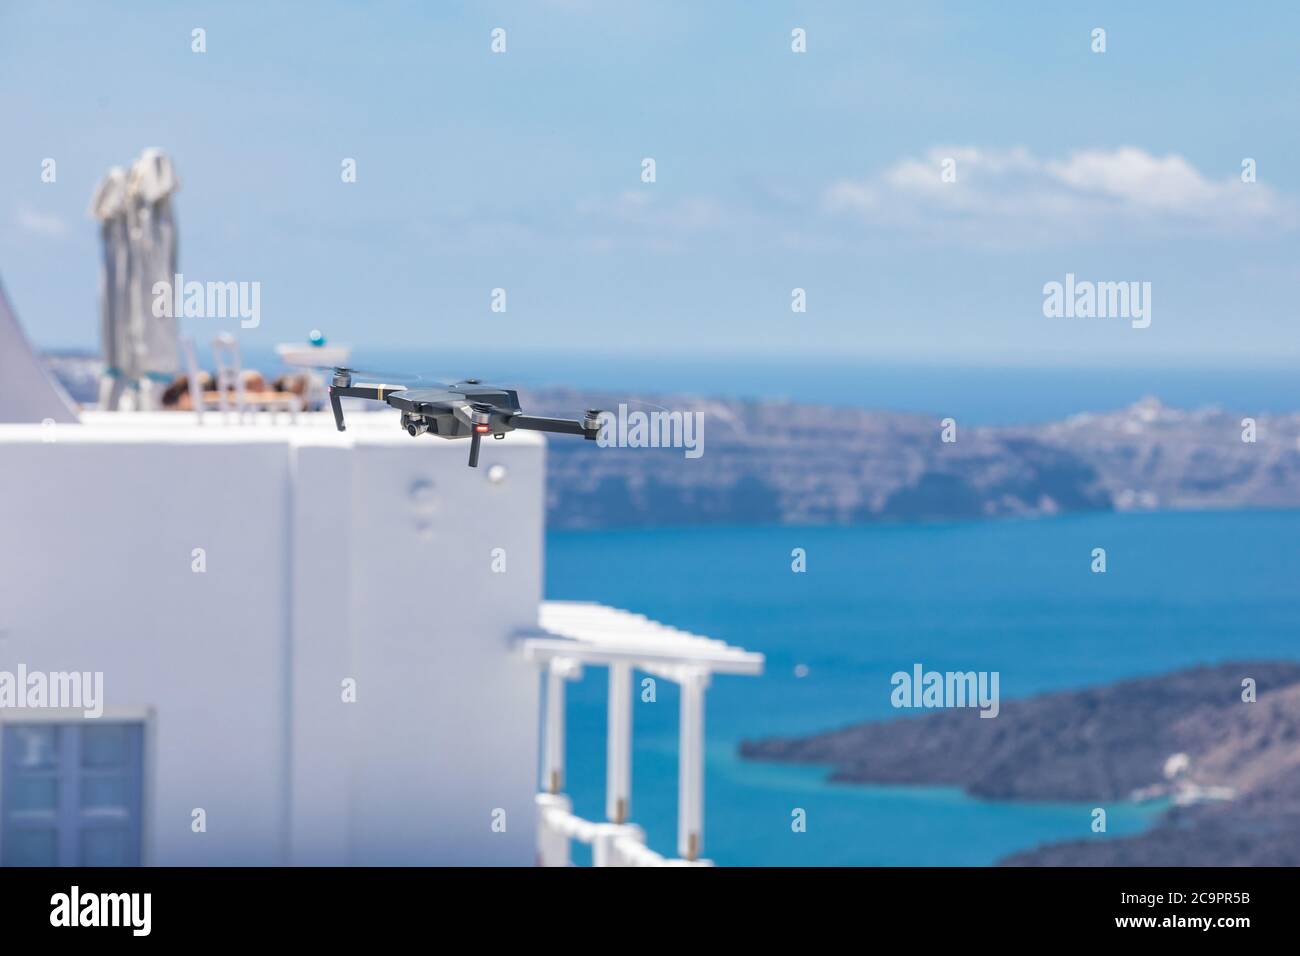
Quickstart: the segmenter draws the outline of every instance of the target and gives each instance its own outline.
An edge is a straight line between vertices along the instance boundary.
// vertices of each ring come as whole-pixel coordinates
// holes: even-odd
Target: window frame
[[[105,708],[101,717],[88,719],[80,708],[0,708],[0,794],[3,793],[5,770],[8,758],[3,752],[4,730],[10,726],[23,725],[55,724],[61,726],[74,725],[80,727],[108,724],[133,724],[140,727],[141,737],[139,796],[140,814],[134,830],[138,833],[140,844],[140,866],[153,866],[153,832],[151,813],[154,802],[156,723],[154,709],[146,707],[129,707],[125,708]],[[0,859],[3,859],[4,821],[0,819]],[[81,867],[79,861],[72,866]],[[62,829],[62,819],[57,824]],[[59,780],[64,779],[60,771]]]

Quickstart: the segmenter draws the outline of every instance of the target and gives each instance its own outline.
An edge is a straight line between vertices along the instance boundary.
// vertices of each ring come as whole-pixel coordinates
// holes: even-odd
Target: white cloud
[[[923,157],[905,159],[868,178],[835,182],[823,194],[823,207],[831,212],[852,214],[872,226],[940,239],[990,245],[1012,245],[1140,232],[1213,235],[1234,234],[1296,226],[1296,205],[1260,183],[1243,184],[1237,174],[1211,180],[1180,155],[1155,156],[1137,147],[1074,151],[1062,159],[1039,158],[1023,147],[1000,150],[968,146],[930,148]],[[948,158],[955,162],[956,182],[945,182],[941,173]]]
[[[1209,182],[1183,157],[1173,154],[1159,158],[1131,146],[1112,151],[1090,150],[1073,154],[1065,161],[1045,164],[1049,175],[1078,192],[1109,196],[1143,207],[1151,207],[1196,214],[1217,202],[1236,188],[1232,182],[1220,185]]]
[[[737,213],[711,197],[692,197],[664,200],[652,194],[654,186],[638,190],[629,190],[612,197],[585,200],[577,204],[577,227],[583,236],[584,249],[596,252],[610,252],[622,247],[640,248],[662,254],[684,253],[690,239],[700,234],[725,232],[735,228]]]
[[[24,206],[19,208],[16,217],[17,224],[22,231],[47,238],[60,238],[67,234],[68,230],[63,220],[56,216],[41,213]]]
[[[649,188],[641,190],[628,190],[610,199],[585,200],[579,203],[577,209],[580,215],[596,221],[625,223],[641,227],[690,232],[719,228],[727,222],[727,216],[722,204],[712,198],[684,198],[662,203],[650,194]]]
[[[467,208],[434,226],[419,226],[420,237],[443,249],[498,254],[503,248],[555,250],[566,247],[579,254],[615,254],[627,251],[679,256],[702,250],[772,247],[810,252],[831,252],[857,246],[864,236],[889,243],[900,240],[1011,250],[1045,245],[1121,239],[1222,238],[1275,234],[1297,226],[1297,203],[1261,183],[1244,184],[1232,173],[1212,180],[1179,155],[1156,156],[1136,147],[1077,150],[1060,157],[1041,157],[1022,147],[1003,149],[949,146],[932,148],[920,157],[908,157],[862,179],[844,179],[801,193],[796,184],[760,188],[726,200],[710,195],[679,196],[656,184],[573,199],[558,198],[526,208]],[[955,162],[956,182],[945,182],[941,173],[948,158]]]
[[[676,256],[688,252],[693,241],[717,242],[719,237],[733,236],[742,213],[709,196],[675,197],[657,194],[655,185],[642,188],[594,196],[579,200],[542,202],[526,208],[467,206],[432,222],[422,218],[405,222],[424,249],[441,254],[471,252],[498,255],[504,250],[607,254],[629,250]]]

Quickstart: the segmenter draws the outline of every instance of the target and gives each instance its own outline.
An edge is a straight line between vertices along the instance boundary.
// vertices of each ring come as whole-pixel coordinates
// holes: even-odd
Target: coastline
[[[832,767],[829,781],[901,785],[957,786],[971,796],[1000,801],[1081,801],[1103,811],[1115,802],[1159,799],[1171,803],[1148,831],[1118,839],[1082,839],[1043,845],[1009,854],[1002,862],[1012,865],[1300,865],[1300,703],[1300,661],[1238,661],[1003,702],[999,718],[985,722],[966,710],[937,711],[919,716],[857,724],[813,736],[742,741],[738,752],[745,759]],[[1245,680],[1251,680],[1258,699],[1242,700]]]

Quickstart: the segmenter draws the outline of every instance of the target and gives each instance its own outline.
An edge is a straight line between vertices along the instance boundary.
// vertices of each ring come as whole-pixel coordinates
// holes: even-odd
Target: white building
[[[542,603],[545,440],[523,431],[484,446],[481,468],[466,468],[465,443],[405,435],[392,411],[350,415],[348,432],[336,433],[327,415],[304,414],[293,424],[262,415],[242,424],[183,413],[85,413],[78,424],[26,409],[30,424],[0,424],[0,677],[102,673],[102,717],[26,697],[0,705],[0,864],[519,864],[567,862],[569,839],[591,842],[599,863],[658,863],[629,820],[632,671],[644,671],[683,683],[679,841],[664,856],[702,859],[703,692],[711,673],[758,673],[762,657],[594,605]],[[607,822],[573,818],[563,787],[563,686],[585,666],[611,666]],[[0,368],[0,421],[4,420],[6,369]]]

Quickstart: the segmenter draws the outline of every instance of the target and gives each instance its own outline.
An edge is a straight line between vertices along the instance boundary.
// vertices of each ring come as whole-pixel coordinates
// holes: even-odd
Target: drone
[[[346,431],[341,401],[344,396],[385,402],[401,412],[400,425],[412,437],[428,434],[448,439],[470,438],[468,467],[478,467],[481,439],[487,435],[502,440],[509,431],[519,429],[580,436],[588,440],[595,440],[600,430],[601,410],[589,409],[582,421],[522,414],[516,390],[482,384],[478,379],[468,379],[452,384],[436,384],[426,387],[409,387],[401,385],[353,383],[353,373],[366,374],[347,367],[333,367],[329,396],[338,432]]]

